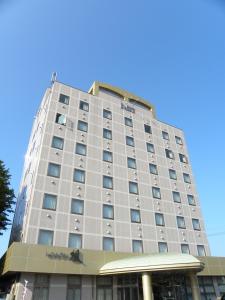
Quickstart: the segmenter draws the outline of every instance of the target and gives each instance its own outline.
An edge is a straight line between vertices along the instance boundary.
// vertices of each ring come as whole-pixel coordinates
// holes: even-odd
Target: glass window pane
[[[200,230],[200,223],[198,219],[192,219],[193,229],[196,230]]]
[[[183,143],[181,138],[177,136],[175,136],[176,143],[180,145],[184,144]]]
[[[78,120],[78,130],[86,132],[88,131],[88,124],[86,122]]]
[[[104,150],[103,153],[103,160],[107,162],[112,162],[113,158],[112,160],[112,152],[111,152]]]
[[[70,232],[69,237],[68,247],[73,248],[79,249],[82,248],[82,236],[78,234],[71,233]]]
[[[151,174],[153,174],[157,175],[158,173],[157,166],[154,164],[149,164],[149,170]]]
[[[62,125],[66,125],[66,117],[63,115],[58,113],[56,114],[56,118],[55,122],[58,124]]]
[[[57,198],[57,196],[56,195],[48,194],[44,194],[43,204],[43,208],[45,209],[56,210]]]
[[[176,171],[171,169],[169,169],[169,175],[170,179],[177,180],[177,178]]]
[[[126,118],[124,118],[125,122],[125,125],[128,126],[133,127],[133,122],[131,118],[124,117]]]
[[[141,221],[140,211],[135,209],[131,209],[130,211],[131,213],[131,222],[138,223],[142,222]]]
[[[189,205],[195,205],[195,200],[193,195],[187,195]]]
[[[109,189],[113,189],[113,181],[112,177],[107,176],[103,176],[103,187]]]
[[[138,194],[138,184],[133,182],[129,182],[129,193],[136,194]]]
[[[89,110],[89,104],[83,101],[80,101],[80,109],[88,112]]]
[[[155,213],[155,221],[157,226],[165,226],[164,218],[163,214],[159,213]]]
[[[152,194],[154,198],[161,199],[161,195],[160,188],[152,187]]]
[[[111,141],[112,137],[112,131],[107,129],[103,128],[103,137],[107,139],[110,139]]]
[[[171,150],[167,149],[165,149],[166,157],[171,159],[175,159],[174,154]]]
[[[103,250],[110,251],[114,251],[114,239],[112,238],[107,237],[103,237]]]
[[[72,199],[71,204],[71,213],[78,214],[82,215],[84,210],[84,201],[82,200],[76,199]]]
[[[78,143],[76,143],[76,154],[77,154],[81,155],[86,156],[86,145]]]
[[[146,124],[144,124],[144,128],[145,132],[151,134],[152,133],[151,126],[150,126]]]
[[[62,94],[60,94],[59,98],[59,102],[64,103],[62,104],[67,104],[68,106],[69,102],[69,99],[70,97],[66,95]]]
[[[134,139],[132,137],[126,136],[126,144],[130,146],[134,147]]]
[[[150,143],[146,143],[147,151],[151,153],[155,153],[154,145]]]
[[[113,206],[111,205],[105,205],[104,203],[103,208],[103,218],[109,219],[113,219],[114,217],[114,213]]]
[[[163,242],[159,242],[158,244],[159,252],[162,253],[168,252],[168,250],[167,243]]]
[[[111,120],[112,119],[112,115],[111,111],[104,109],[103,112],[103,117]]]
[[[64,143],[64,139],[59,137],[53,136],[52,143],[51,147],[52,146],[54,148],[62,150],[63,148]]]
[[[163,131],[162,132],[163,139],[169,140],[169,134],[167,132]]]
[[[185,183],[191,183],[191,179],[189,174],[185,173],[183,173],[183,178]]]
[[[190,253],[189,246],[188,244],[181,244],[181,252],[184,253],[189,254]]]
[[[133,240],[132,242],[132,246],[133,252],[138,253],[142,253],[143,251],[143,244],[141,240]]]
[[[186,156],[182,154],[179,154],[179,156],[180,162],[184,163],[188,163],[188,160]]]
[[[85,171],[77,169],[75,169],[74,172],[73,181],[83,183],[85,182]]]
[[[56,177],[60,177],[60,174],[61,166],[57,164],[51,163],[49,163],[48,168],[47,175],[49,176]]]
[[[132,158],[128,157],[127,158],[127,162],[128,168],[136,169],[136,160]]]
[[[181,202],[181,197],[179,192],[173,191],[172,193],[173,197],[173,201],[179,203]]]
[[[52,245],[53,243],[53,231],[45,230],[40,230],[39,233],[38,244],[47,245]]]
[[[185,229],[186,228],[185,221],[184,217],[178,216],[176,217],[177,221],[177,224],[178,228],[182,228]]]
[[[199,257],[200,256],[205,256],[206,255],[204,246],[202,245],[197,245],[197,249]]]

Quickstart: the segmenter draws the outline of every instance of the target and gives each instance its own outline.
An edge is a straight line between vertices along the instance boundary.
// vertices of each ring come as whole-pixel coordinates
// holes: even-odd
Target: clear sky
[[[156,106],[157,119],[183,129],[185,133],[192,165],[197,185],[211,249],[213,255],[225,256],[225,110],[225,2],[221,0],[112,0],[66,0],[62,1],[50,0],[0,0],[0,76],[1,138],[0,157],[6,164],[12,175],[12,185],[17,193],[23,166],[23,162],[34,117],[45,89],[49,85],[52,71],[57,71],[59,81],[87,91],[94,80],[105,82],[125,89],[151,101]],[[7,246],[9,231],[0,238],[0,255],[4,252]]]

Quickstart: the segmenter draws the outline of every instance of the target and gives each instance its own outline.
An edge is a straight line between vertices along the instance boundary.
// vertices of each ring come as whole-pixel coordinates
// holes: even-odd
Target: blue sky
[[[43,0],[0,0],[0,78],[1,134],[0,159],[4,160],[12,175],[12,185],[17,193],[25,154],[33,119],[45,89],[49,84],[52,71],[58,71],[58,80],[87,91],[94,80],[103,81],[130,91],[152,102],[156,108],[157,118],[165,122],[183,129],[186,136],[190,156],[200,198],[211,249],[213,255],[225,256],[225,193],[224,189],[225,175],[225,120],[225,3],[221,0],[191,0],[187,1],[175,0],[142,0],[138,1],[128,0],[99,1],[95,0],[67,0],[63,1]],[[9,231],[0,238],[0,255],[4,252],[7,246]]]

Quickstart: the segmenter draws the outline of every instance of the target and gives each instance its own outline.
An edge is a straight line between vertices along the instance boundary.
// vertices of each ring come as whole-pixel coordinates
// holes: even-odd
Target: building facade
[[[154,107],[147,101],[128,92],[96,81],[87,93],[56,81],[46,91],[35,119],[28,147],[11,237],[11,246],[6,254],[2,279],[8,287],[8,296],[17,299],[119,299],[196,299],[210,299],[215,299],[225,288],[223,269],[213,274],[210,269],[204,278],[203,262],[206,263],[210,252],[187,148],[182,130],[157,120]],[[197,280],[196,273],[201,271],[203,275]],[[211,269],[216,261],[210,262]],[[164,288],[167,281],[168,288]]]

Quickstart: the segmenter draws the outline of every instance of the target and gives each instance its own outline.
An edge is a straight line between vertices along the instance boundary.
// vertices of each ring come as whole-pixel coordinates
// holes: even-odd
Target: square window
[[[183,142],[181,138],[177,136],[175,136],[176,143],[180,145],[183,145]]]
[[[88,112],[89,110],[89,104],[87,102],[81,101],[80,102],[80,106],[79,107],[80,109],[85,111]]]
[[[197,245],[197,248],[198,256],[206,256],[206,254],[205,249],[203,245]]]
[[[103,161],[104,161],[112,163],[113,161],[113,159],[112,152],[108,152],[110,151],[103,150]]]
[[[155,213],[155,222],[157,226],[165,226],[164,218],[163,214],[159,213]]]
[[[196,205],[194,196],[192,195],[187,195],[187,197],[189,205]]]
[[[179,156],[180,162],[185,163],[187,164],[188,162],[188,160],[186,156],[184,155],[179,153]]]
[[[189,245],[187,244],[181,244],[181,252],[186,254],[190,254]]]
[[[154,164],[149,164],[149,170],[151,174],[158,175],[158,173],[157,166]]]
[[[51,147],[52,146],[54,148],[61,150],[63,150],[64,140],[64,139],[59,137],[53,136],[52,143]]]
[[[147,152],[154,153],[155,153],[154,145],[150,143],[146,143],[147,151]]]
[[[129,193],[136,194],[138,194],[138,184],[134,182],[129,182]]]
[[[88,123],[84,122],[85,121],[78,120],[78,125],[77,129],[81,131],[87,132],[88,130]]]
[[[143,244],[141,240],[132,240],[132,251],[135,253],[142,253],[143,251]]]
[[[112,119],[112,115],[111,111],[104,109],[103,112],[103,117],[111,120]]]
[[[53,163],[49,163],[48,166],[48,168],[47,175],[50,176],[59,178],[60,176],[61,166],[57,164]]]
[[[161,195],[160,188],[152,187],[152,194],[153,198],[161,199]]]
[[[66,123],[66,119],[65,115],[63,115],[59,113],[58,114],[57,112],[55,121],[57,124],[64,125],[65,127]]]
[[[103,218],[108,219],[113,219],[114,217],[114,210],[112,205],[108,205],[104,204],[103,207]]]
[[[74,169],[73,180],[75,182],[85,183],[85,171],[77,169]]]
[[[158,242],[158,245],[159,253],[164,253],[168,252],[168,247],[166,242]]]
[[[127,162],[128,168],[135,169],[136,169],[136,160],[132,158],[128,157],[127,158]]]
[[[134,147],[134,141],[133,137],[127,136],[126,137],[126,145]]]
[[[105,139],[109,139],[112,140],[112,131],[108,129],[103,128],[103,136]]]
[[[124,120],[126,126],[133,127],[133,122],[131,118],[129,118],[125,117]]]
[[[113,189],[113,178],[108,176],[103,176],[103,188],[112,189]]]
[[[69,104],[69,99],[70,97],[66,95],[62,94],[60,94],[59,97],[59,102],[67,105]]]
[[[166,157],[171,159],[175,159],[175,157],[173,151],[169,150],[170,149],[165,149]]]
[[[177,175],[175,170],[171,169],[169,169],[169,175],[170,179],[177,180]]]
[[[174,191],[172,192],[173,200],[174,202],[181,203],[181,197],[179,192]]]
[[[53,231],[48,230],[44,230],[42,229],[39,231],[38,244],[44,245],[48,245],[51,246],[53,243]]]
[[[189,183],[190,184],[191,183],[191,179],[189,174],[185,173],[183,173],[183,178],[185,183]]]
[[[103,250],[108,251],[114,251],[114,239],[109,237],[103,237]]]
[[[169,140],[169,135],[166,131],[162,131],[162,135],[163,139],[168,140]]]
[[[151,134],[152,133],[151,126],[150,126],[146,124],[144,124],[144,128],[145,132]]]
[[[132,209],[130,210],[131,222],[136,223],[140,223],[141,221],[140,210]]]
[[[196,230],[200,231],[201,230],[200,225],[199,219],[192,219],[193,229]]]
[[[76,214],[83,215],[84,211],[84,201],[79,199],[72,199],[71,204],[71,212],[72,214]]]
[[[56,210],[57,201],[57,197],[56,195],[48,194],[44,194],[43,203],[43,209]]]
[[[76,151],[75,149],[76,153],[77,154],[81,155],[86,156],[86,145],[80,143],[76,143]]]
[[[185,221],[184,217],[178,216],[176,217],[177,221],[177,227],[183,229],[185,229],[186,228]]]
[[[78,234],[70,233],[69,236],[68,247],[71,248],[79,249],[82,248],[82,235]]]

